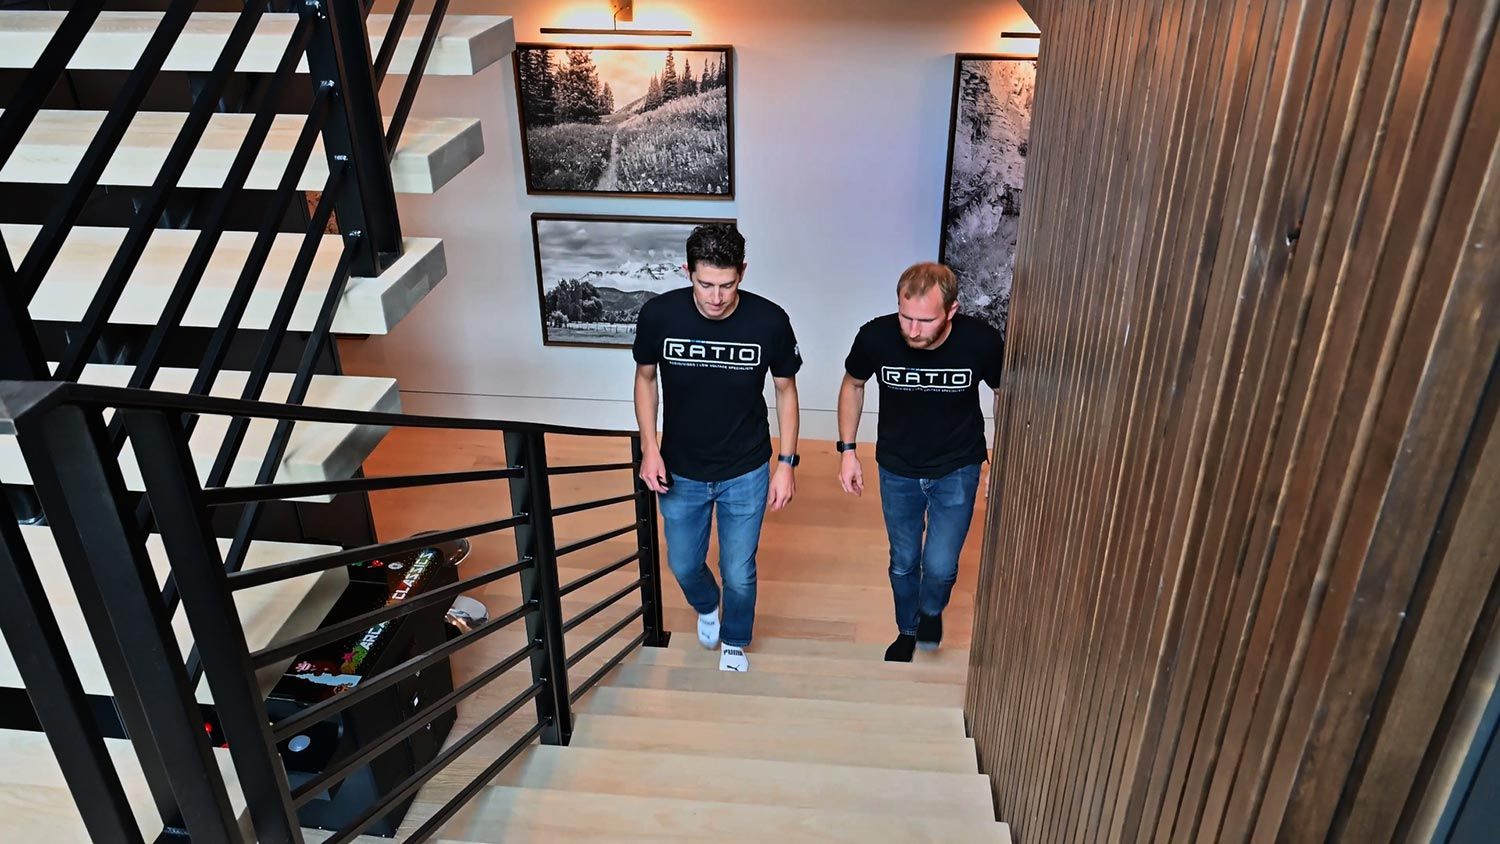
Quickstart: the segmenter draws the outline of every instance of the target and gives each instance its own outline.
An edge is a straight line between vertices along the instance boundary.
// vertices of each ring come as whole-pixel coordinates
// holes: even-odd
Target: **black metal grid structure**
[[[167,830],[180,830],[196,841],[241,841],[239,829],[193,693],[199,668],[205,673],[257,841],[302,841],[296,809],[383,752],[444,715],[506,672],[528,663],[531,681],[524,691],[450,744],[328,841],[350,841],[502,724],[532,705],[532,727],[405,840],[426,841],[529,743],[567,744],[576,700],[637,647],[665,645],[654,497],[635,480],[636,492],[563,507],[551,505],[551,476],[640,470],[637,434],[473,419],[334,410],[47,381],[0,381],[0,433],[17,436],[54,530],[70,582],[89,611],[90,629]],[[204,489],[188,451],[184,414],[277,420],[503,432],[507,457],[504,469]],[[210,512],[216,506],[338,491],[437,487],[498,480],[511,484],[511,512],[503,517],[449,530],[242,571],[230,571],[211,530]],[[19,665],[85,822],[101,840],[141,840],[25,545],[11,521],[0,520],[0,584],[6,585],[0,631],[26,655]],[[237,591],[424,547],[438,541],[508,530],[515,536],[517,560],[399,603],[346,619],[261,650],[251,650],[232,600]],[[274,722],[255,672],[312,648],[512,576],[520,578],[522,603],[476,629],[410,656],[350,690]],[[295,789],[289,783],[275,745],[320,721],[363,702],[518,621],[526,626],[526,644]],[[169,603],[156,584],[142,531],[127,500],[105,421],[107,411],[122,420],[143,471],[153,523],[162,536],[176,590],[196,644],[193,660],[178,659]],[[549,467],[546,435],[629,438],[636,459],[628,463]],[[634,502],[632,523],[559,549],[552,524],[560,516]],[[574,549],[635,532],[637,550],[564,586],[559,584],[557,559]],[[634,564],[639,572],[630,584],[567,619],[561,598]],[[642,603],[570,654],[563,634],[634,596]],[[641,629],[577,688],[569,688],[568,671],[633,626]]]

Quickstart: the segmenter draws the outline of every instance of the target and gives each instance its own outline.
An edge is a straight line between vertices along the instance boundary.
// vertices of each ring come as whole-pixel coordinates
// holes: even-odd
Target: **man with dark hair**
[[[972,518],[981,466],[987,455],[977,384],[981,379],[995,389],[1000,381],[1003,345],[1000,333],[982,321],[958,315],[957,280],[948,266],[922,262],[907,269],[898,280],[898,312],[873,319],[861,328],[846,359],[838,403],[840,482],[846,493],[861,495],[864,477],[855,444],[867,379],[879,372],[880,404],[876,449],[883,512],[890,546],[890,568],[898,635],[885,654],[888,661],[910,662],[915,648],[937,649],[942,637],[942,615],[956,580],[959,556]]]
[[[739,289],[745,270],[745,240],[731,222],[697,226],[686,243],[689,286],[650,299],[640,310],[633,353],[637,364],[634,398],[643,451],[641,479],[660,496],[670,567],[698,617],[698,638],[706,649],[721,646],[720,670],[745,672],[749,666],[744,650],[751,642],[756,596],[756,555],[765,509],[782,509],[795,495],[794,467],[798,464],[798,399],[794,377],[803,363],[787,313],[767,299]],[[763,387],[769,371],[776,390],[781,447],[773,478],[767,466],[772,453]],[[707,565],[711,520],[717,509],[723,612],[720,620],[721,589]],[[661,441],[657,442],[658,376],[665,408]]]

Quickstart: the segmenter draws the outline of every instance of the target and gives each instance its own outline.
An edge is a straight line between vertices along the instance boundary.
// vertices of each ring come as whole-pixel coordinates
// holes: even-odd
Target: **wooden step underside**
[[[446,259],[442,241],[435,238],[405,238],[403,256],[377,278],[350,277],[336,311],[332,331],[347,334],[386,334],[447,275]],[[30,316],[37,321],[81,322],[126,233],[126,228],[80,227],[71,230],[58,257],[29,305]],[[157,229],[108,320],[114,324],[155,326],[201,232],[193,230]],[[254,232],[223,232],[181,324],[204,328],[216,328],[257,236]],[[239,325],[240,329],[261,330],[268,328],[304,239],[299,233],[278,233]],[[338,235],[324,235],[289,326],[291,331],[312,331],[344,246]],[[29,251],[42,227],[34,225],[0,224],[6,246],[16,263]]]
[[[398,193],[432,194],[484,153],[480,121],[470,118],[412,118],[408,121],[391,164],[394,186]],[[89,110],[41,110],[0,173],[0,181],[17,183],[68,184],[107,113]],[[187,116],[181,112],[141,112],[137,114],[97,183],[108,186],[150,186],[155,180]],[[255,115],[240,113],[215,113],[176,185],[185,188],[220,189]],[[277,115],[246,181],[247,189],[274,190],[288,166],[297,138],[308,118],[304,115]],[[320,138],[297,184],[298,190],[317,191],[324,189],[330,167]]]
[[[506,57],[515,49],[513,20],[503,16],[447,15],[425,67],[425,75],[472,75]],[[72,70],[129,70],[135,66],[163,16],[160,12],[103,11],[67,65]],[[0,68],[15,69],[31,68],[65,17],[65,11],[0,11]],[[194,12],[164,63],[164,71],[211,71],[239,14],[224,12]],[[239,72],[273,73],[289,43],[298,17],[288,13],[265,13],[237,66]],[[409,73],[430,16],[413,14],[404,27],[388,73],[401,76]],[[377,55],[393,18],[388,14],[370,14],[366,20],[373,56]],[[298,71],[305,73],[308,68],[304,57]]]

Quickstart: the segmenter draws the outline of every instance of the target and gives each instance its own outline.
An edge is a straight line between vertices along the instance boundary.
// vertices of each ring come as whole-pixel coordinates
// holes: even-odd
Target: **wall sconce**
[[[539,31],[543,34],[599,35],[663,36],[676,37],[691,37],[692,30],[638,29],[620,29],[618,25],[620,21],[633,21],[633,0],[609,0],[612,16],[612,28],[556,27],[542,27]]]

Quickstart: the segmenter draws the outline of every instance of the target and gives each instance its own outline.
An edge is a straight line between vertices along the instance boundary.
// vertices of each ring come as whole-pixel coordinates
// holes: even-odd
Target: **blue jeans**
[[[879,479],[883,511],[890,547],[890,577],[893,591],[897,626],[901,634],[916,635],[919,615],[939,616],[948,604],[957,575],[959,557],[972,519],[980,473],[980,464],[973,464],[936,479],[919,479],[904,477],[880,468]]]
[[[711,518],[716,508],[718,517],[719,567],[723,582],[723,607],[721,641],[728,646],[746,648],[752,637],[757,588],[756,556],[769,487],[769,467],[764,465],[736,478],[715,482],[696,481],[673,474],[672,489],[659,497],[659,509],[663,517],[669,564],[688,601],[699,614],[709,613],[720,607],[720,587],[707,565]]]

